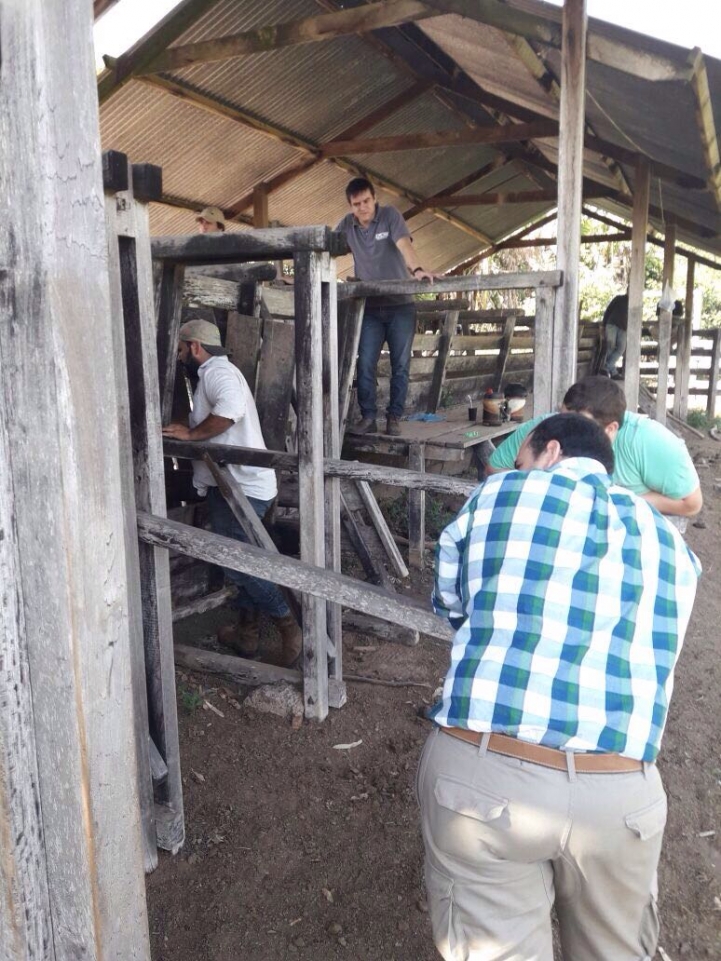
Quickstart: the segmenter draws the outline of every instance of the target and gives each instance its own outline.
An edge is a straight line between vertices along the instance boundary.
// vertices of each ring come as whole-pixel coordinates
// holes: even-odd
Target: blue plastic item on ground
[[[434,422],[439,422],[445,420],[444,416],[433,413],[415,413],[407,417],[406,420],[411,421]]]

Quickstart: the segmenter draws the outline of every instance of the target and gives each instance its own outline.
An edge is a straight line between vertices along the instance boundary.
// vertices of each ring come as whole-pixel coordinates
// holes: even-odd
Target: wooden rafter
[[[691,85],[696,103],[696,119],[700,134],[705,163],[708,173],[708,185],[714,197],[717,209],[721,210],[721,166],[718,141],[709,85],[704,56],[700,48],[694,48],[690,56],[690,61],[692,68]]]
[[[421,204],[415,206],[404,212],[404,219],[407,221],[418,214],[437,205],[440,205],[439,198],[442,194],[451,194],[463,189],[477,182],[486,176],[502,167],[511,163],[503,154],[452,184],[447,186],[444,190],[428,198]]]
[[[356,154],[366,154],[474,144],[492,145],[558,137],[558,122],[545,120],[531,123],[496,125],[459,130],[434,131],[414,134],[355,140],[337,140],[323,146],[322,150],[323,156],[328,158]]]
[[[531,222],[513,233],[504,240],[492,245],[484,251],[460,263],[449,272],[451,276],[465,273],[478,263],[510,245],[515,241],[538,229],[556,220],[556,211],[548,215],[534,218]]]
[[[277,125],[271,124],[256,115],[225,103],[207,95],[186,83],[166,76],[148,76],[137,79],[143,83],[182,99],[190,104],[254,129],[301,151],[313,159],[324,159],[321,145],[293,133]],[[335,157],[331,162],[354,175],[367,176],[379,187],[396,196],[402,197],[415,206],[426,199],[391,180],[341,157]],[[483,233],[459,218],[442,210],[433,210],[434,215],[467,233],[484,244],[490,244],[491,240]]]
[[[453,195],[449,194],[437,195],[431,199],[433,203],[446,207],[469,206],[497,206],[508,204],[555,202],[557,198],[557,190],[536,190],[508,192],[490,192],[479,194],[471,194]],[[587,199],[597,198],[609,196],[613,191],[600,189],[590,189],[584,192]]]
[[[98,91],[99,103],[103,103],[116,91],[121,88],[136,75],[141,72],[175,40],[183,34],[220,0],[183,0],[150,31],[125,53],[113,60],[106,58],[107,70],[103,72],[98,81]]]
[[[146,66],[145,72],[161,72],[180,69],[196,64],[220,61],[301,44],[326,41],[345,36],[438,16],[437,11],[418,0],[379,0],[379,2],[336,11],[296,21],[269,25],[236,35],[212,39],[166,49],[150,64]]]
[[[429,89],[429,84],[422,82],[418,82],[383,104],[344,130],[340,136],[344,139],[358,136],[389,117],[405,106],[414,101]],[[323,158],[317,157],[305,161],[290,169],[280,173],[265,183],[268,195],[301,176],[312,168],[323,162]],[[231,209],[231,218],[251,206],[253,202],[252,191],[240,199]]]
[[[561,11],[544,4],[542,15],[523,0],[442,0],[427,0],[428,4],[443,12],[457,14],[517,36],[557,49],[561,49]],[[594,21],[593,29],[588,32],[587,58],[648,81],[688,81],[690,77],[688,66],[663,54],[639,49],[623,42],[604,29],[600,21]]]

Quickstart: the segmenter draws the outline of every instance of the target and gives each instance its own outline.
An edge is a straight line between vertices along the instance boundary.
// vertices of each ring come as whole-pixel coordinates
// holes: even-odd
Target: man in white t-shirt
[[[243,375],[227,358],[228,351],[222,346],[219,329],[209,321],[194,319],[183,324],[180,330],[179,359],[186,369],[198,375],[188,426],[175,422],[163,429],[164,436],[180,440],[200,441],[266,450],[253,396]],[[238,622],[220,629],[218,636],[220,641],[247,657],[258,653],[258,615],[261,610],[271,618],[280,632],[283,644],[281,664],[289,667],[298,660],[302,649],[302,633],[277,585],[246,574],[225,569],[226,578],[238,588],[238,595],[234,603],[239,612]],[[206,496],[211,527],[215,533],[247,542],[248,538],[220,492],[208,467],[202,460],[193,461],[193,482],[200,495]],[[277,493],[276,475],[272,469],[230,464],[229,469],[260,519],[264,516]]]

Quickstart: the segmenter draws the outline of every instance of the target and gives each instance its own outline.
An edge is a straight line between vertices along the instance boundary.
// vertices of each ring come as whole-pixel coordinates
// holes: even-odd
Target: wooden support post
[[[408,494],[409,558],[409,565],[418,569],[422,569],[425,555],[425,502],[426,498],[424,490],[409,490]],[[421,473],[425,473],[425,445],[421,443],[409,444],[409,469]]]
[[[553,347],[553,327],[555,292],[554,288],[536,288],[536,309],[534,335],[533,415],[551,412],[553,408],[552,383]]]
[[[337,311],[337,282],[334,262],[328,254],[323,254],[321,267],[322,345],[323,349],[322,368],[323,442],[325,457],[339,458],[341,447],[339,427],[338,338]],[[340,574],[341,568],[341,540],[340,479],[326,476],[324,484],[325,532],[326,567]],[[338,685],[342,685],[342,607],[338,604],[330,602],[326,606],[327,631],[334,651],[331,666],[332,674]],[[342,703],[336,702],[329,706],[340,707]]]
[[[656,396],[656,420],[660,423],[665,425],[666,419],[668,396],[668,387],[672,326],[672,309],[660,311],[658,331],[658,372]],[[667,283],[672,289],[674,282],[674,266],[676,239],[676,224],[670,221],[666,225],[662,287],[665,289]]]
[[[409,572],[378,503],[368,482],[364,481],[356,481],[355,485],[378,536],[398,576],[405,578],[409,576]]]
[[[675,417],[685,421],[688,414],[688,396],[690,384],[690,375],[694,305],[694,292],[696,260],[690,255],[687,260],[686,294],[685,299],[685,315],[678,334],[676,357],[675,388],[673,402],[673,413]]]
[[[323,417],[322,342],[323,326],[321,254],[310,251],[301,251],[294,254],[297,414],[298,464],[301,536],[301,561],[321,568],[325,567],[324,480],[323,469]],[[328,670],[326,636],[326,604],[319,596],[304,593],[302,607],[304,658],[304,697],[306,717],[323,720],[328,714]]]
[[[710,419],[716,417],[716,410],[719,374],[719,363],[721,351],[721,329],[717,328],[713,332],[711,364],[709,374],[709,388],[707,402],[707,417]]]
[[[256,392],[258,364],[260,352],[262,322],[259,317],[243,315],[234,311],[228,314],[225,343],[225,347],[231,351],[230,360],[238,368],[245,378],[254,397]]]
[[[163,460],[158,358],[156,352],[156,318],[153,299],[153,270],[150,248],[149,212],[147,205],[134,202],[128,212],[128,236],[120,239],[120,269],[136,508],[164,517],[166,512],[165,478]],[[140,544],[140,579],[150,733],[168,768],[168,778],[156,791],[156,835],[159,848],[177,853],[184,843],[185,832],[175,682],[168,554],[144,544]],[[182,276],[178,286],[182,291]]]
[[[266,444],[270,449],[284,450],[286,446],[286,438],[293,386],[293,375],[295,367],[295,333],[293,325],[278,320],[266,319],[263,323],[263,335],[254,394],[263,436]]]
[[[515,314],[506,318],[503,331],[501,344],[498,355],[495,376],[496,390],[502,391],[502,384],[508,360],[510,354],[512,341],[517,319]]]
[[[150,766],[148,705],[140,585],[140,569],[136,514],[134,473],[132,457],[121,457],[119,476],[122,490],[128,587],[128,607],[131,647],[131,666],[134,704],[138,791],[141,814],[146,874],[158,865],[152,776]],[[132,451],[130,415],[128,397],[127,370],[120,260],[120,244],[127,244],[127,233],[134,235],[134,221],[131,191],[127,187],[123,193],[106,195],[106,215],[113,345],[113,367],[119,411],[120,450]],[[130,185],[126,170],[125,183]],[[126,169],[130,165],[125,157]]]
[[[92,45],[92,5],[50,0],[26,0],[2,6],[2,56],[0,166],[3,172],[0,211],[8,228],[0,233],[0,355],[3,359],[0,423],[0,956],[9,961],[64,959],[150,961],[137,781],[121,462],[130,452],[120,449],[107,266],[107,246]]]
[[[264,182],[255,186],[253,190],[253,225],[256,229],[269,227],[268,198],[267,186]]]
[[[628,410],[635,413],[638,408],[640,381],[641,339],[643,300],[643,293],[645,285],[645,253],[650,187],[650,176],[648,162],[640,156],[637,162],[634,180],[634,199],[632,221],[632,237],[631,264],[629,280],[629,302],[627,336],[627,344],[624,365],[625,377],[624,386]]]
[[[428,412],[435,413],[440,405],[448,358],[450,354],[453,337],[456,331],[460,311],[446,311],[443,315],[438,351],[427,407]]]
[[[171,419],[177,361],[178,337],[182,316],[185,266],[164,261],[159,267],[157,288],[155,294],[156,316],[156,346],[158,362],[158,388],[160,400],[162,424],[167,425]]]
[[[339,347],[340,366],[339,383],[339,432],[341,446],[345,434],[349,413],[352,387],[356,369],[358,350],[366,299],[360,298],[347,301],[339,305],[339,330],[340,334]]]
[[[558,226],[557,267],[563,274],[563,285],[557,293],[553,325],[553,356],[551,396],[552,410],[559,406],[567,389],[577,378],[577,359],[579,280],[585,104],[586,48],[587,19],[586,0],[565,0],[563,7],[562,32],[560,125],[558,174]]]

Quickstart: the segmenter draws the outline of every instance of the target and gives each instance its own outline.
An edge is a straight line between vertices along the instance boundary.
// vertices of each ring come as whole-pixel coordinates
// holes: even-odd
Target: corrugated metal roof
[[[252,115],[276,129],[275,137],[134,80],[101,107],[102,147],[124,150],[134,162],[150,161],[163,167],[165,192],[189,203],[213,203],[229,209],[261,184],[309,159],[309,152],[282,140],[286,133],[311,146],[331,140],[412,86],[421,71],[436,78],[448,57],[483,90],[543,117],[558,117],[558,105],[519,57],[517,44],[500,31],[470,19],[445,14],[402,30],[403,42],[388,57],[367,38],[352,36],[187,68],[173,75],[212,100]],[[645,81],[591,61],[587,70],[587,119],[599,137],[628,150],[642,149],[652,158],[700,179],[707,176],[689,83]],[[469,145],[358,155],[351,160],[407,195],[382,197],[405,211],[419,198],[442,192],[499,157],[499,148]],[[327,161],[311,168],[269,194],[269,216],[285,224],[336,222],[346,209],[343,189],[350,173]],[[261,26],[319,15],[328,5],[305,0],[221,0],[173,45],[235,34]],[[697,223],[706,236],[698,237],[685,223],[678,231],[685,241],[721,255],[721,219],[710,191],[687,190],[654,177],[651,202],[664,212]],[[460,129],[471,122],[430,91],[366,130],[362,138]],[[426,211],[409,221],[426,266],[439,271],[478,252],[482,241]],[[529,204],[448,208],[452,215],[496,242],[557,205],[547,201]],[[530,190],[555,183],[540,166],[528,166],[529,153],[464,188],[465,192]],[[686,52],[638,34],[590,22],[589,27],[652,54],[657,51],[683,64]],[[152,230],[167,233],[195,230],[192,213],[162,205],[151,206]],[[594,182],[615,188],[619,186],[599,156],[587,153],[584,174]],[[706,58],[716,122],[721,130],[721,62]],[[551,72],[559,73],[559,51],[537,48]],[[630,208],[614,199],[593,202],[628,219]],[[557,161],[556,141],[536,143],[547,160]],[[468,100],[465,111],[482,123],[496,122]],[[382,42],[402,35],[387,29],[377,34]],[[523,155],[523,145],[503,149],[510,156]],[[628,182],[633,184],[634,169],[621,165]],[[524,8],[543,10],[543,5],[524,0]],[[413,69],[402,66],[402,57],[413,61]],[[462,111],[465,102],[456,95],[455,102]]]

